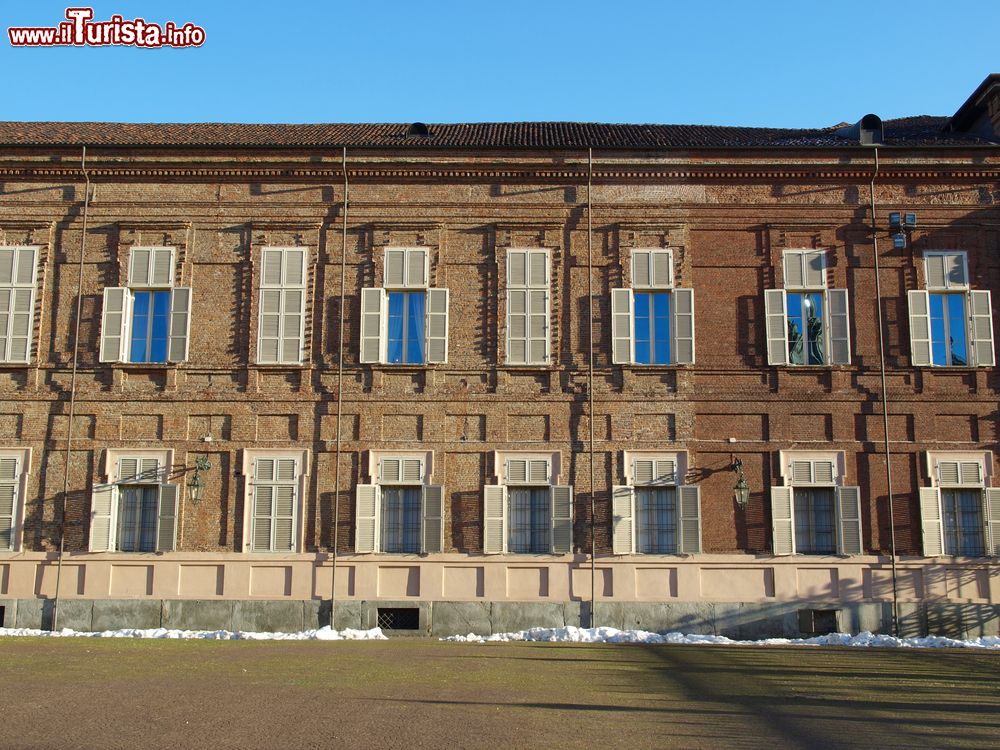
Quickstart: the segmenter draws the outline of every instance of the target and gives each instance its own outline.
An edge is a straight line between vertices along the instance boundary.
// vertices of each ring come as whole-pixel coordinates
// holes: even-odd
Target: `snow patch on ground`
[[[339,631],[332,630],[328,625],[317,629],[291,633],[234,631],[219,630],[215,631],[197,631],[160,628],[150,629],[125,629],[96,632],[88,632],[65,629],[55,632],[44,630],[21,628],[0,628],[0,636],[83,637],[173,639],[240,640],[388,640],[379,627],[367,630],[346,629]]]
[[[478,643],[523,641],[544,642],[716,645],[769,646],[773,645],[870,647],[891,648],[968,648],[1000,650],[1000,637],[988,636],[965,640],[937,636],[902,638],[865,632],[855,635],[837,633],[809,638],[772,638],[750,641],[734,640],[724,636],[688,634],[673,632],[662,634],[639,630],[620,630],[608,627],[586,628],[569,626],[558,628],[532,628],[524,631],[483,636],[473,634],[452,636],[441,640],[456,642]]]

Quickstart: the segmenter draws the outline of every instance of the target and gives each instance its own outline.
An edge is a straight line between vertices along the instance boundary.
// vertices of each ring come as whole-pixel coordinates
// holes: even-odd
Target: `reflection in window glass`
[[[810,292],[808,293],[787,293],[789,362],[793,364],[801,364],[818,365],[825,364],[824,326],[823,292]]]
[[[831,488],[798,488],[794,489],[795,542],[796,552],[803,554],[834,554],[836,550],[835,519],[835,490]]]
[[[968,366],[967,326],[965,302],[965,294],[953,294],[933,293],[929,295],[931,331],[932,361],[933,365]]]
[[[425,348],[424,344],[425,332],[424,312],[425,308],[425,292],[388,292],[388,303],[387,358],[388,363],[420,364],[424,363]]]
[[[637,548],[640,553],[655,554],[675,554],[677,550],[677,524],[676,489],[670,488],[636,488]]]
[[[945,555],[981,556],[985,555],[982,490],[978,489],[962,489],[960,490],[943,490],[941,494],[944,523],[944,533]]]
[[[670,340],[670,296],[668,292],[650,293],[638,293],[634,294],[635,314],[635,359],[638,364],[667,364],[671,363]]]
[[[132,293],[132,308],[130,361],[139,363],[150,362],[167,362],[167,344],[169,325],[170,291],[139,291]]]

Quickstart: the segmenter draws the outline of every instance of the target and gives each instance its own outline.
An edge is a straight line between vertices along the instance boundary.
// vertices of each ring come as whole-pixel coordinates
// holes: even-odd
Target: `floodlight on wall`
[[[734,458],[731,463],[730,470],[737,474],[737,481],[734,487],[734,497],[738,506],[745,510],[749,502],[750,496],[750,487],[744,476],[742,460],[739,458]]]
[[[917,224],[917,217],[915,213],[894,211],[889,213],[888,224],[891,234],[893,242],[893,247],[898,250],[903,249],[907,246],[909,239],[909,232],[916,228]]]
[[[194,473],[187,486],[189,492],[189,496],[193,504],[199,504],[202,498],[204,487],[204,481],[201,475],[202,472],[208,472],[211,468],[211,464],[206,456],[199,456],[196,460]]]

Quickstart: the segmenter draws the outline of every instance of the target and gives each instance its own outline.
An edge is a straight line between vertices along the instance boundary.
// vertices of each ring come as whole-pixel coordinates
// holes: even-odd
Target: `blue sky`
[[[1000,71],[1000,3],[958,6],[945,2],[797,2],[547,1],[422,0],[242,2],[95,0],[95,21],[115,14],[157,22],[196,23],[206,29],[207,43],[196,49],[74,48],[11,48],[6,32],[9,26],[54,26],[65,19],[66,2],[0,0],[0,61],[4,93],[0,120],[323,122],[550,120],[719,124],[791,127],[825,126],[873,112],[885,118],[916,114],[952,114],[988,73]]]

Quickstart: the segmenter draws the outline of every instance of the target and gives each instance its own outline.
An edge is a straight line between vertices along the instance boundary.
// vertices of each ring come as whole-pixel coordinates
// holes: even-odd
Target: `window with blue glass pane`
[[[794,488],[795,548],[798,553],[807,554],[834,554],[836,550],[836,541],[835,490],[830,488],[802,489]]]
[[[640,364],[667,364],[671,363],[670,338],[670,294],[666,292],[648,293],[636,292],[634,296],[635,352],[635,361]]]
[[[139,363],[166,362],[169,326],[170,298],[172,294],[168,291],[137,291],[132,293],[132,310],[130,352],[129,361]]]
[[[978,489],[961,489],[959,490],[943,490],[941,496],[944,524],[944,539],[945,555],[981,556],[985,555],[982,490]]]
[[[423,364],[425,360],[425,292],[388,292],[387,362],[399,364]]]
[[[790,292],[786,296],[788,309],[787,314],[789,358],[789,364],[821,365],[826,363],[823,316],[823,292],[794,293]]]
[[[967,319],[964,293],[956,294],[930,293],[929,297],[931,332],[932,361],[933,365],[954,366],[965,366],[969,364],[968,349]]]

